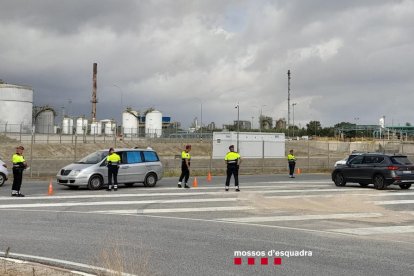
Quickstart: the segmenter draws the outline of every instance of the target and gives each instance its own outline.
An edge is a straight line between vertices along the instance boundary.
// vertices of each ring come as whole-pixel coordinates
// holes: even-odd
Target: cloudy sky
[[[256,128],[260,112],[276,119],[288,116],[287,70],[291,70],[291,103],[296,103],[294,110],[295,123],[303,126],[311,120],[319,120],[324,127],[344,121],[366,124],[377,124],[380,117],[386,115],[386,125],[414,123],[414,0],[352,0],[342,1],[320,0],[143,0],[139,1],[79,0],[0,0],[0,79],[9,83],[30,85],[34,88],[34,105],[52,105],[60,114],[64,106],[66,114],[91,116],[92,73],[93,63],[98,63],[98,98],[97,119],[115,118],[120,121],[122,109],[128,106],[140,111],[153,107],[187,127],[195,117],[200,118],[202,105],[203,123],[215,122],[219,126],[237,119],[235,105],[240,104],[240,119],[253,121]],[[293,119],[293,109],[291,108],[291,124]]]

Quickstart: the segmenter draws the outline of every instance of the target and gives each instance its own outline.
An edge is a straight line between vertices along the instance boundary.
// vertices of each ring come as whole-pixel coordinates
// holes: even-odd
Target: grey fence
[[[209,170],[214,174],[224,174],[225,168],[223,158],[217,159],[211,159],[212,147],[212,139],[188,138],[151,138],[123,139],[117,136],[87,137],[72,135],[50,135],[48,140],[39,138],[39,134],[19,134],[0,135],[0,155],[4,161],[8,162],[17,144],[22,144],[26,147],[25,156],[30,164],[30,169],[26,173],[35,176],[54,176],[60,168],[94,151],[111,147],[151,147],[157,151],[165,168],[166,175],[174,175],[179,173],[180,167],[180,153],[185,144],[192,144],[192,175],[206,175]],[[414,161],[414,143],[400,140],[377,140],[353,142],[308,140],[286,141],[285,150],[293,149],[297,158],[297,166],[303,173],[314,172],[330,172],[336,161],[342,159],[354,151],[395,153],[408,155],[410,159]],[[244,158],[241,168],[241,173],[285,173],[287,169],[286,157],[269,159],[265,158]]]

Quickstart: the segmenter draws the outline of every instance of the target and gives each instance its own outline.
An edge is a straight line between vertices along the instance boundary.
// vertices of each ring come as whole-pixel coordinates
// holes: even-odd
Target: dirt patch
[[[331,197],[323,197],[285,198],[283,196],[270,198],[254,192],[245,192],[239,195],[240,200],[241,199],[248,204],[245,205],[253,206],[255,209],[250,212],[257,214],[280,212],[291,212],[297,215],[327,214],[348,213],[379,213],[383,216],[370,218],[348,218],[352,220],[366,221],[379,223],[384,222],[402,223],[413,220],[414,216],[410,213],[403,213],[398,211],[394,211],[373,203],[374,198],[362,195],[352,195],[347,194],[335,195]]]

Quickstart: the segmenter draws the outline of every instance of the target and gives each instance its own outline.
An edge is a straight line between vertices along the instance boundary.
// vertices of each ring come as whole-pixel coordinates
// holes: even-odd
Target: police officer
[[[295,178],[293,174],[294,174],[295,167],[296,161],[296,159],[293,153],[293,152],[292,148],[289,152],[289,154],[287,156],[289,168],[289,177],[291,178]]]
[[[235,152],[234,151],[234,144],[229,147],[230,152],[227,153],[224,160],[227,166],[227,176],[225,186],[225,191],[228,191],[231,177],[231,175],[234,175],[235,184],[236,190],[234,191],[238,192],[240,191],[239,186],[238,176],[239,166],[241,163],[241,157],[239,153]]]
[[[112,177],[113,175],[114,184],[114,188],[113,186],[114,191],[117,191],[118,186],[117,178],[119,167],[121,160],[120,156],[116,153],[115,153],[113,148],[109,148],[109,153],[107,157],[108,177],[108,181],[109,185],[108,186],[107,191],[111,191],[112,189]]]
[[[178,184],[178,188],[182,188],[182,182],[184,179],[184,188],[190,188],[187,184],[190,174],[189,167],[190,169],[190,164],[191,156],[189,152],[191,151],[191,145],[186,145],[184,151],[182,151],[181,156],[182,160],[181,169],[181,174],[179,178]]]
[[[13,182],[11,196],[16,197],[24,197],[24,196],[20,191],[21,186],[22,182],[23,172],[27,167],[27,164],[24,158],[23,153],[24,147],[19,145],[16,149],[16,153],[12,156],[13,172],[13,178],[14,176]]]

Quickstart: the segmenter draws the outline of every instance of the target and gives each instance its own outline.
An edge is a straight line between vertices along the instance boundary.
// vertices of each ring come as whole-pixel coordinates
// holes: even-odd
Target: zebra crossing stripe
[[[211,207],[189,208],[174,208],[152,209],[140,209],[117,210],[97,211],[92,212],[94,213],[98,213],[117,214],[146,214],[167,213],[171,213],[194,212],[204,212],[227,211],[236,211],[251,210],[255,209],[254,207],[246,206],[231,206],[229,207]]]
[[[414,232],[414,226],[390,226],[386,227],[379,227],[357,228],[351,228],[337,229],[333,229],[327,230],[333,232],[350,234],[359,235],[366,235],[381,234],[385,234],[406,233],[410,233]]]
[[[390,205],[407,204],[413,204],[414,202],[414,200],[390,200],[388,201],[373,201],[371,202],[375,204],[376,205]]]
[[[345,213],[343,214],[337,214],[315,215],[309,215],[287,216],[277,216],[255,217],[231,218],[225,218],[217,219],[224,221],[241,222],[245,223],[260,222],[265,222],[288,221],[297,221],[314,220],[337,219],[363,218],[381,217],[383,215],[380,213]]]
[[[397,192],[391,192],[389,193],[374,194],[354,193],[343,193],[339,194],[319,195],[302,195],[282,196],[266,196],[266,198],[270,198],[275,199],[279,198],[282,199],[305,198],[325,198],[336,197],[340,197],[344,195],[349,196],[360,196],[377,197],[398,196],[413,196],[414,194],[413,193]]]
[[[108,195],[109,194],[93,195],[81,195],[59,196],[31,196],[20,198],[19,197],[19,201],[41,200],[64,199],[86,199],[93,198],[91,199],[104,198],[111,198],[134,197],[145,197],[168,196],[185,196],[208,195],[224,195],[224,188],[222,191],[212,192],[190,192],[160,193],[149,193],[145,194],[131,193],[124,194],[120,193]],[[248,193],[268,194],[283,193],[293,193],[316,192],[324,192],[347,191],[370,191],[368,190],[363,190],[358,188],[356,189],[297,189],[285,189],[281,190],[277,189],[271,189],[252,191],[248,191]],[[8,197],[0,197],[0,200],[9,201],[15,200],[14,198]],[[255,187],[256,189],[260,189],[262,187]],[[245,187],[241,187],[241,189],[245,190]]]
[[[62,207],[85,206],[89,206],[122,205],[145,204],[164,204],[187,203],[214,202],[227,202],[244,201],[248,199],[228,198],[202,198],[200,199],[186,199],[164,200],[166,199],[160,200],[153,200],[131,201],[110,201],[88,202],[77,202],[55,203],[44,203],[22,204],[18,204],[0,205],[0,209],[26,208],[52,207]]]

